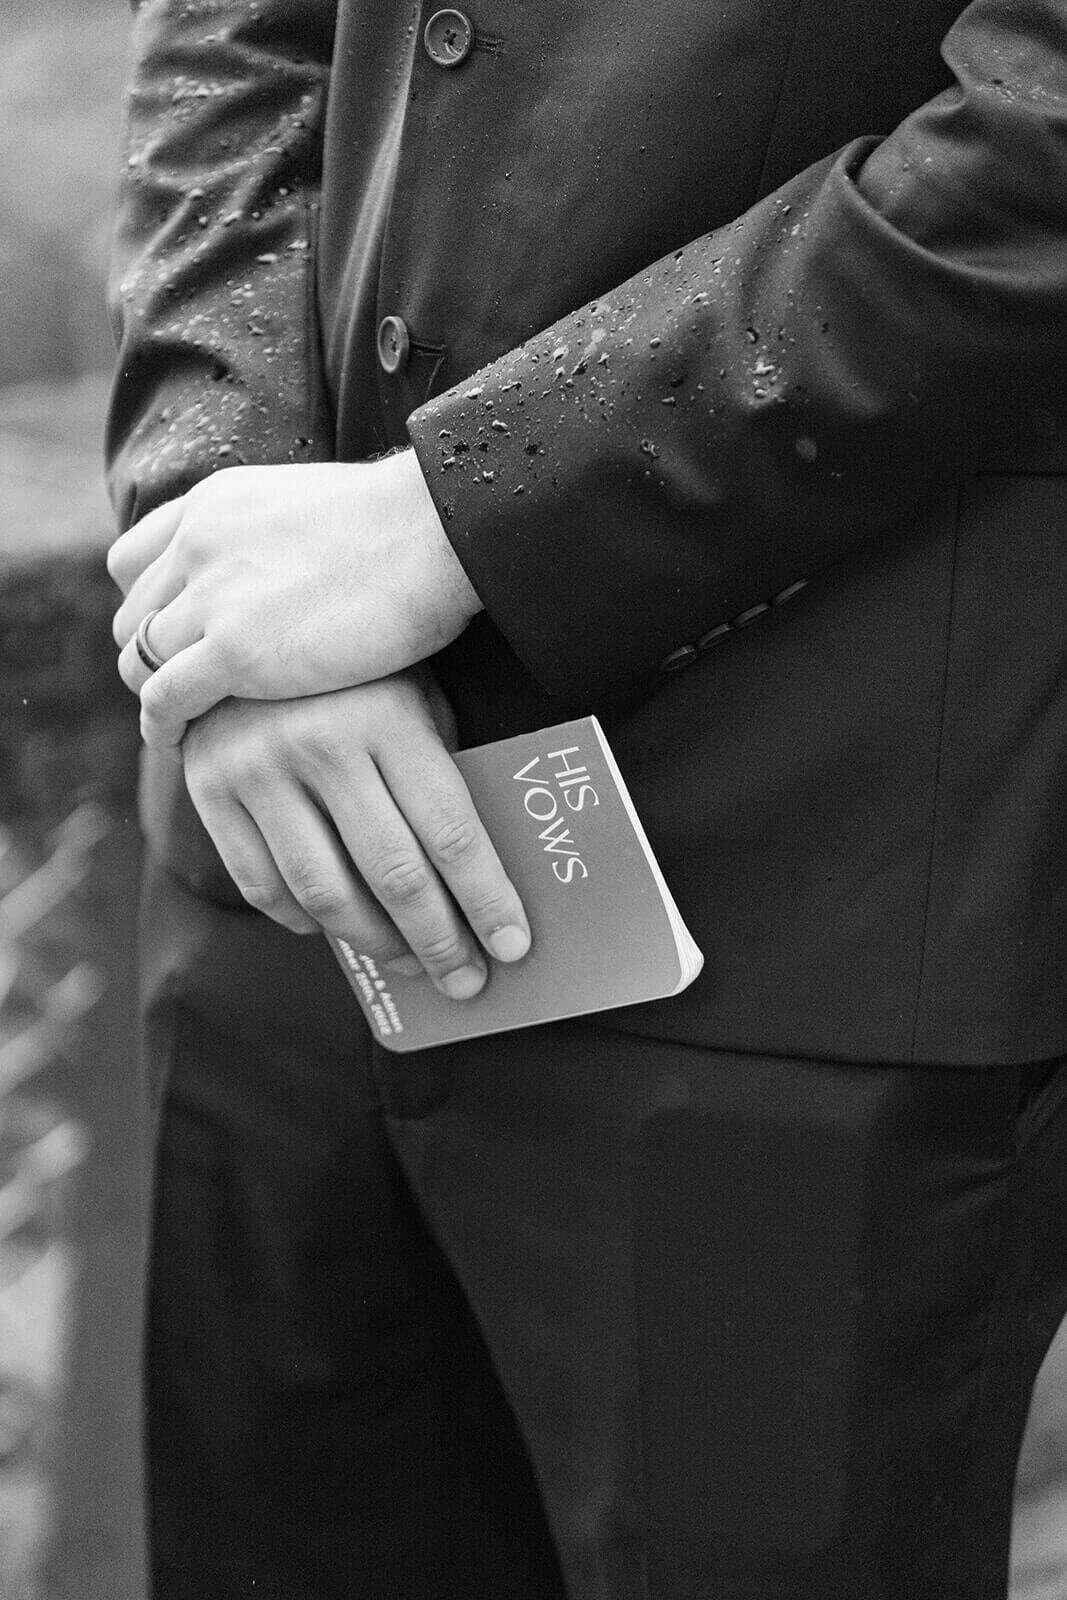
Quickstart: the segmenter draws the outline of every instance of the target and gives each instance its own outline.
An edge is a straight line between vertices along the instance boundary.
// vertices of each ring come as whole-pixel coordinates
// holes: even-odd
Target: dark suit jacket
[[[850,1060],[995,1064],[1067,1051],[1067,864],[1063,840],[1067,777],[1067,9],[1057,0],[795,0],[471,2],[474,48],[459,67],[435,64],[400,0],[263,0],[255,7],[148,0],[139,9],[115,301],[124,344],[109,437],[114,489],[124,523],[214,468],[242,461],[362,458],[408,437],[487,613],[438,663],[468,743],[588,708],[602,712],[665,874],[708,961],[701,979],[677,1000],[613,1015],[607,1024],[699,1045]],[[206,894],[226,895],[224,878],[169,766],[147,767],[146,828],[169,865]],[[384,315],[402,317],[412,342],[406,365],[383,372],[373,342]]]

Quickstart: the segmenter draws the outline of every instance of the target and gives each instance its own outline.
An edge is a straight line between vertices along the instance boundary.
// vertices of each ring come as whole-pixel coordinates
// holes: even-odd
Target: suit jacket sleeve
[[[725,228],[690,243],[414,413],[408,429],[456,552],[495,623],[543,686],[572,700],[642,693],[655,684],[664,656],[839,558],[853,545],[886,530],[956,479],[993,461],[1025,460],[1064,424],[1067,314],[1067,11],[1062,0],[973,0],[942,45],[955,84],[880,140],[866,136],[801,174]]]
[[[126,116],[127,160],[119,207],[111,307],[121,352],[109,420],[107,448],[111,491],[123,527],[217,468],[247,462],[302,461],[328,455],[331,441],[312,315],[313,240],[320,178],[322,131],[336,8],[325,0],[262,0],[255,6],[206,0],[144,0],[137,8]]]

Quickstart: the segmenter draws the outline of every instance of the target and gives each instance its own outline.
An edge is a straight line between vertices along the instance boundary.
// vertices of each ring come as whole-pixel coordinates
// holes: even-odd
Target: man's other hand
[[[228,696],[274,700],[322,693],[386,677],[434,654],[459,634],[481,606],[444,532],[411,449],[369,464],[334,463],[229,468],[204,480],[185,495],[152,511],[114,543],[108,568],[125,595],[114,624],[121,676],[142,700],[142,730],[146,743],[157,748],[179,745],[187,724]],[[165,664],[151,674],[135,648],[137,625],[153,611],[147,642]]]
[[[295,932],[325,931],[344,938],[382,964],[410,972],[422,966],[443,993],[454,999],[470,998],[483,987],[487,971],[482,949],[504,961],[523,956],[531,939],[523,907],[497,856],[446,744],[453,739],[452,714],[427,674],[412,673],[359,687],[291,701],[227,701],[190,726],[182,749],[188,790],[229,872],[248,902]]]

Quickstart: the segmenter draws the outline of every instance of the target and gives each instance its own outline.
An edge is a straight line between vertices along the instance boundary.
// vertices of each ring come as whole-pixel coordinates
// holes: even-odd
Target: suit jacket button
[[[732,625],[724,622],[711,629],[697,640],[697,650],[703,653],[724,641],[733,630]]]
[[[766,602],[762,602],[749,608],[732,620],[734,628],[744,627],[766,613],[771,609],[770,604]]]
[[[697,659],[698,653],[695,647],[691,645],[685,645],[675,650],[666,656],[660,664],[660,671],[666,673],[674,672],[689,665],[693,661]]]
[[[388,374],[393,374],[401,370],[406,364],[410,348],[410,340],[406,325],[400,317],[391,315],[384,318],[379,325],[377,337],[377,346],[379,362],[382,370]]]
[[[466,59],[473,46],[474,30],[468,18],[460,11],[453,9],[442,9],[431,16],[426,25],[423,38],[424,47],[431,60],[438,66],[448,68],[457,66]]]

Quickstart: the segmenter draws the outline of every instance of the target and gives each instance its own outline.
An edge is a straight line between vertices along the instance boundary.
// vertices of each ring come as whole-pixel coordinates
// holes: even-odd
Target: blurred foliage
[[[129,27],[129,8],[119,0],[0,0],[0,259],[0,384],[74,374],[107,366],[112,358],[103,304],[112,199],[118,163],[120,99]]]
[[[109,378],[104,372],[80,378],[53,378],[37,383],[20,383],[0,390],[0,580],[7,566],[93,546],[101,552],[112,537],[112,518],[104,488],[102,469],[102,432]]]
[[[136,704],[117,678],[110,622],[117,597],[101,558],[113,531],[101,472],[103,415],[113,351],[104,300],[130,11],[124,0],[0,0],[0,616],[0,1600],[74,1596],[81,1600],[142,1600],[143,1586],[137,1457],[136,1312],[140,1290],[140,1198],[131,1128],[137,1116],[130,939],[135,913],[138,848],[131,813],[137,738]],[[84,1127],[94,1141],[69,1212],[65,1190],[52,1243],[52,1202],[85,1152]],[[72,1261],[66,1233],[85,1267],[78,1284],[77,1321],[67,1370]],[[34,1131],[47,1108],[37,1095],[55,1096],[56,1114]],[[58,1392],[62,1416],[48,1412]]]
[[[102,419],[113,350],[103,302],[119,145],[120,103],[131,12],[123,0],[0,0],[0,349],[0,818],[55,824],[82,798],[129,802],[137,710],[116,677],[109,623],[117,596],[103,568],[102,553],[113,532],[100,472]]]
[[[0,586],[0,817],[55,824],[76,804],[88,800],[127,809],[134,784],[138,738],[136,704],[117,676],[110,627],[116,592],[97,556],[64,557],[15,569]]]

